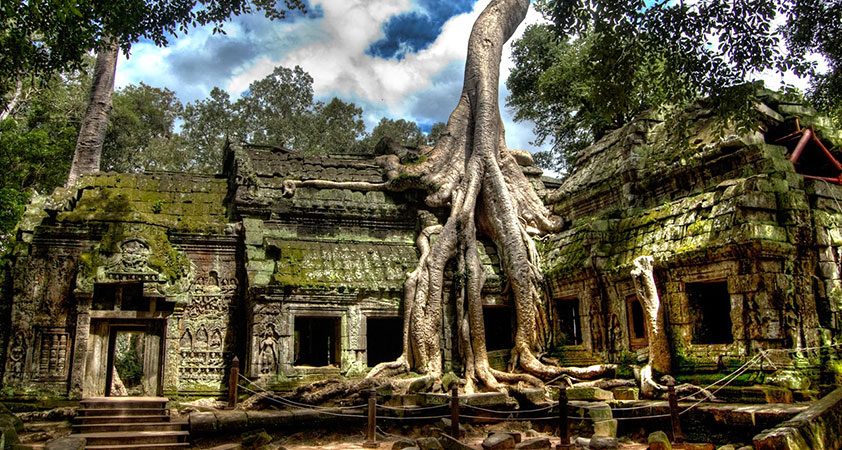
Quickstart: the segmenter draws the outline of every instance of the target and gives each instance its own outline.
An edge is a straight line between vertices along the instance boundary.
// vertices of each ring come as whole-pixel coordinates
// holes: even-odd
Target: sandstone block
[[[672,450],[672,446],[668,437],[663,431],[656,431],[658,432],[651,433],[648,437],[649,450]]]
[[[598,388],[574,388],[566,390],[567,396],[569,400],[599,401],[605,401],[614,400],[613,394],[609,391]]]
[[[482,448],[486,450],[513,450],[515,446],[514,438],[509,433],[493,433],[482,442]]]
[[[549,438],[543,437],[539,437],[526,440],[516,444],[515,449],[518,450],[540,450],[549,449],[551,446]]]
[[[420,450],[442,450],[443,448],[439,441],[435,438],[431,437],[426,437],[424,438],[420,438],[416,440],[417,445]]]
[[[401,450],[412,447],[415,447],[416,445],[414,441],[406,439],[399,439],[392,444],[392,450]]]
[[[630,387],[620,387],[612,389],[612,392],[615,400],[639,400],[639,389]]]
[[[442,433],[439,438],[439,442],[444,450],[475,450],[469,446],[464,444],[457,439],[447,434]]]
[[[613,437],[599,436],[595,436],[590,439],[588,448],[594,450],[617,450],[619,445],[618,440]]]
[[[86,438],[67,436],[60,438],[47,442],[45,446],[45,450],[84,450],[86,446]]]
[[[522,437],[521,433],[517,432],[505,431],[496,431],[488,434],[489,438],[492,434],[503,434],[510,435],[513,439],[515,444],[517,444],[521,442],[522,441]]]
[[[606,419],[594,421],[594,436],[615,437],[617,436],[617,432],[618,422],[616,419]]]

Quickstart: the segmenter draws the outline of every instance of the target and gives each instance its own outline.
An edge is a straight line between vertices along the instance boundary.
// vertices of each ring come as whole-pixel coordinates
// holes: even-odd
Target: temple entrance
[[[295,353],[294,366],[308,366],[319,367],[340,365],[340,317],[295,317],[294,326],[294,345]]]
[[[157,384],[158,362],[157,352],[153,349],[150,355],[146,353],[147,341],[157,340],[157,336],[148,336],[146,327],[142,326],[132,327],[120,326],[112,328],[109,344],[109,360],[108,365],[110,369],[106,374],[107,396],[156,396],[158,392]],[[151,341],[149,345],[155,345]]]
[[[164,353],[164,320],[149,320],[101,319],[91,321],[91,331],[89,337],[89,348],[85,379],[85,396],[161,396]]]

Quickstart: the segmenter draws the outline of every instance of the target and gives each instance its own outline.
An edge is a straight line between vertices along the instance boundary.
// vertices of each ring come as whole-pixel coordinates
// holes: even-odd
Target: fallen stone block
[[[613,437],[599,436],[595,436],[590,439],[588,448],[594,450],[617,450],[619,445],[618,440]]]
[[[521,433],[517,432],[505,431],[493,431],[495,432],[491,432],[488,434],[489,438],[492,434],[507,434],[511,436],[514,440],[514,443],[517,444],[521,442],[522,441],[522,437]]]
[[[663,431],[657,431],[648,435],[648,442],[650,450],[672,450],[672,446],[668,437]]]
[[[616,437],[617,435],[618,421],[615,419],[603,419],[601,420],[595,420],[593,425],[594,429],[594,436]]]
[[[412,447],[415,447],[416,445],[414,441],[406,439],[399,439],[392,444],[392,450],[401,450]]]
[[[425,438],[420,438],[416,440],[417,445],[420,450],[442,450],[442,446],[438,440],[438,439],[431,437],[423,437]]]
[[[612,392],[595,387],[593,388],[572,388],[566,390],[567,398],[570,400],[597,401],[605,401],[614,400],[614,396]]]
[[[515,450],[540,450],[549,449],[551,445],[549,438],[542,437],[525,440],[515,445]]]
[[[611,390],[613,394],[615,400],[639,400],[639,389],[630,387],[619,387]]]
[[[515,446],[515,441],[511,434],[505,433],[493,433],[484,440],[481,445],[484,450],[513,450]]]
[[[447,434],[442,433],[439,438],[439,442],[444,450],[474,450],[473,448],[461,442],[457,439]]]

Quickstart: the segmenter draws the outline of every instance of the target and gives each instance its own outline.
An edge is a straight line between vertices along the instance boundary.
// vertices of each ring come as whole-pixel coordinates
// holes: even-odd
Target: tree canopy
[[[701,96],[709,96],[715,108],[732,117],[748,110],[751,88],[744,83],[759,72],[766,70],[789,71],[813,79],[813,88],[807,95],[829,112],[842,96],[838,73],[840,24],[842,20],[842,0],[707,0],[695,2],[646,2],[642,0],[599,1],[569,0],[540,0],[534,4],[550,23],[530,26],[521,39],[514,43],[513,57],[516,65],[507,83],[511,93],[508,102],[516,111],[515,119],[535,121],[537,144],[551,143],[553,154],[540,156],[536,159],[557,169],[571,169],[577,150],[647,109],[664,105],[681,106]],[[823,55],[830,64],[830,72],[819,74],[804,56],[811,51]],[[784,26],[775,25],[780,18],[787,19]]]
[[[284,0],[282,5],[274,0],[200,0],[170,1],[117,0],[106,2],[91,0],[80,0],[69,2],[62,0],[4,2],[0,10],[0,93],[5,98],[20,78],[33,75],[44,76],[82,67],[84,57],[89,51],[102,49],[110,39],[115,39],[127,52],[131,44],[141,39],[148,40],[160,46],[167,46],[169,38],[196,26],[214,24],[214,32],[223,32],[222,23],[232,16],[261,10],[268,18],[282,18],[290,11],[303,11],[306,5],[300,0]]]

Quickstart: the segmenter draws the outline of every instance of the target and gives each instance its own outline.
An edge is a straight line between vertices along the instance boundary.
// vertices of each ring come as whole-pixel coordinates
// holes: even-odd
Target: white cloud
[[[383,37],[383,24],[391,17],[414,8],[411,0],[318,0],[311,2],[314,8],[320,7],[324,13],[322,17],[272,22],[259,17],[239,18],[225,26],[228,36],[212,35],[209,27],[191,30],[189,34],[173,40],[169,48],[162,49],[150,44],[135,44],[130,60],[120,59],[118,70],[117,87],[142,81],[153,86],[165,86],[175,91],[183,102],[205,98],[214,86],[224,87],[234,99],[246,90],[249,84],[266,76],[278,65],[289,67],[300,65],[313,77],[316,97],[325,100],[335,96],[364,107],[366,124],[371,127],[384,116],[427,123],[446,120],[457,101],[461,87],[468,39],[472,25],[489,0],[478,0],[471,12],[451,17],[443,26],[440,35],[426,49],[405,55],[402,60],[373,57],[364,53],[370,45]],[[512,123],[510,112],[503,110],[509,146],[530,149],[531,125]],[[504,50],[501,66],[500,105],[505,106],[505,81],[512,66],[510,43]],[[526,24],[541,21],[540,15],[531,8],[526,19],[515,34],[515,39],[521,35]]]

